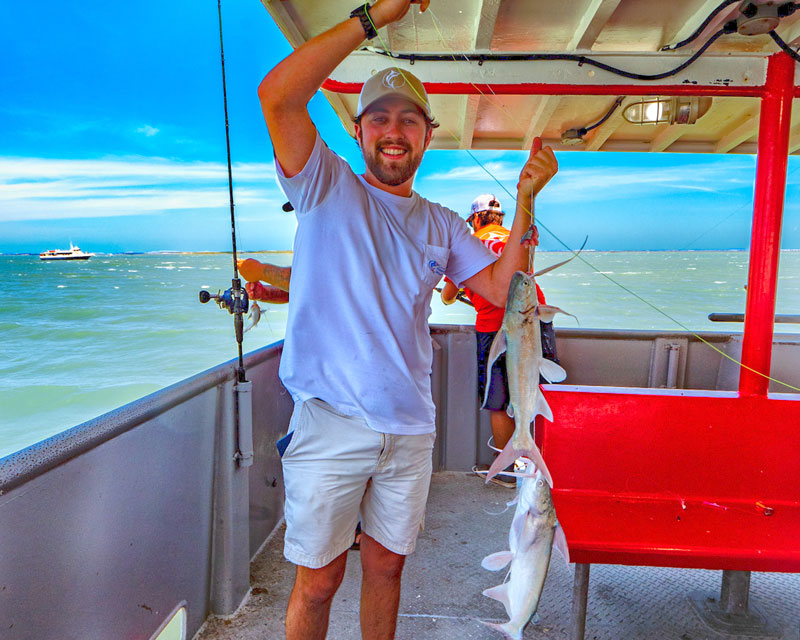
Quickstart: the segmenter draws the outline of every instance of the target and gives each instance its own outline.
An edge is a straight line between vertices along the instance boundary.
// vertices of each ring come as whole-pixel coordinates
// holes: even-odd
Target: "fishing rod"
[[[243,361],[243,314],[248,312],[249,306],[249,301],[246,291],[242,286],[238,271],[235,220],[235,208],[232,184],[232,171],[225,71],[221,9],[221,0],[218,0],[218,7],[222,82],[227,158],[228,183],[230,210],[232,246],[233,270],[232,287],[215,295],[203,290],[199,292],[199,301],[204,304],[213,299],[221,309],[225,309],[234,316],[234,324],[238,353],[237,381],[241,383],[246,382],[246,374]]]

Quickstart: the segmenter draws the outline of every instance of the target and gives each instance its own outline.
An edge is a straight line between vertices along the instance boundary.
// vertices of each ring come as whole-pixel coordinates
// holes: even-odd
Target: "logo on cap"
[[[401,73],[396,70],[392,69],[383,76],[382,83],[387,87],[393,89],[398,89],[405,85],[405,79]]]

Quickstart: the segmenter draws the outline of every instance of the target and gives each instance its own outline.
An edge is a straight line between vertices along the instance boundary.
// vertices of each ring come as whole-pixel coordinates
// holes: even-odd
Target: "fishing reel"
[[[220,309],[226,309],[230,314],[234,314],[238,312],[247,313],[249,309],[249,298],[244,288],[238,282],[238,287],[234,286],[222,292],[216,294],[212,294],[205,290],[199,291],[199,301],[204,304],[212,300],[216,302]]]

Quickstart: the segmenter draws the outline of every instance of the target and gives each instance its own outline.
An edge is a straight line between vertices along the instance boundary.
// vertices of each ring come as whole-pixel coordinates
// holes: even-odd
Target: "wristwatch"
[[[370,6],[366,3],[360,5],[350,13],[350,18],[356,17],[359,18],[367,39],[374,39],[378,34],[373,24],[368,11]]]

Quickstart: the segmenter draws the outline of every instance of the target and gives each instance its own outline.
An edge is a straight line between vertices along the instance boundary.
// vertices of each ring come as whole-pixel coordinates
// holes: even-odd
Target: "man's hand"
[[[529,247],[537,247],[539,243],[539,235],[538,228],[534,225],[532,228],[531,237],[527,238],[523,237],[521,244],[523,247],[531,248]]]
[[[372,18],[375,27],[379,29],[404,17],[408,11],[411,4],[419,4],[421,12],[424,12],[430,4],[430,0],[379,0],[370,8],[369,13]]]
[[[245,289],[250,300],[267,302],[274,304],[284,304],[289,302],[289,293],[272,286],[266,286],[258,282],[249,282],[245,285]]]
[[[237,260],[237,265],[240,276],[249,282],[257,282],[262,279],[263,273],[263,264],[255,259],[250,258],[243,260]]]
[[[543,148],[541,138],[536,137],[533,141],[529,157],[520,174],[520,178],[517,187],[517,202],[523,205],[527,211],[530,207],[531,197],[537,195],[541,190],[558,171],[558,164],[551,146]]]

